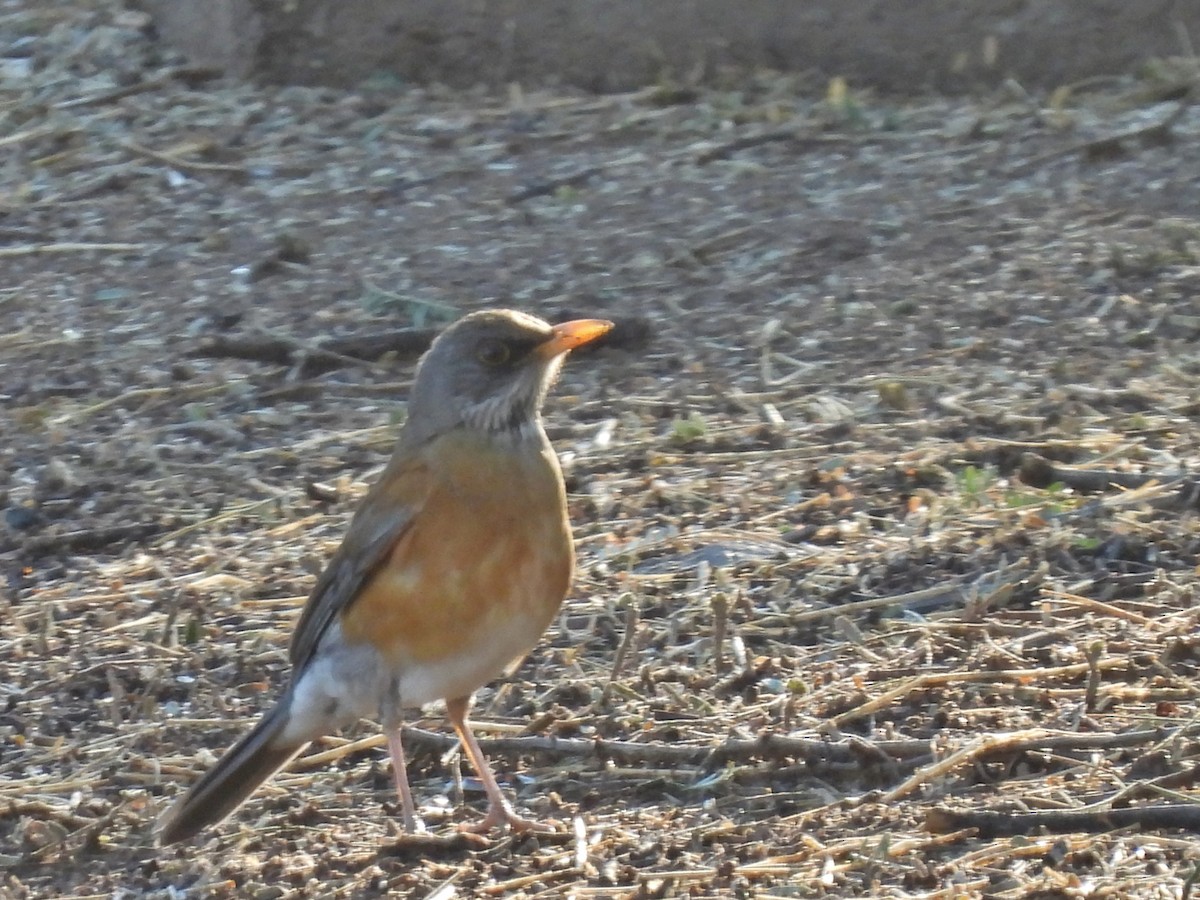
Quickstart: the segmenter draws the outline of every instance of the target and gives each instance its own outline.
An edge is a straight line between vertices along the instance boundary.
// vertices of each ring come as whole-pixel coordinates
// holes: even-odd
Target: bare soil
[[[84,2],[0,7],[0,591],[0,895],[7,897],[710,896],[1187,897],[1197,870],[1197,607],[1200,332],[1200,127],[1194,62],[1163,62],[1140,80],[1110,80],[1050,94],[883,98],[768,73],[717,89],[664,84],[626,95],[462,93],[375,81],[355,90],[249,87],[187,68],[148,39],[142,15]],[[386,459],[416,358],[412,342],[390,333],[505,304],[555,319],[586,313],[621,322],[616,341],[571,362],[546,411],[567,470],[581,572],[561,618],[515,676],[479,691],[475,718],[519,808],[551,825],[547,835],[466,840],[454,828],[481,815],[482,798],[434,709],[408,729],[412,777],[432,838],[401,837],[378,727],[368,722],[321,743],[222,826],[186,847],[156,848],[154,817],[267,707],[285,682],[289,626],[360,496]],[[397,349],[354,358],[372,336]]]

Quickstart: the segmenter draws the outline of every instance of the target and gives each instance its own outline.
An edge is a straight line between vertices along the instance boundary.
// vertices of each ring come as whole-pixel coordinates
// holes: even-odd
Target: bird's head
[[[572,321],[553,326],[534,316],[511,310],[497,309],[472,313],[454,323],[438,336],[420,361],[409,402],[408,423],[420,423],[422,434],[409,436],[419,440],[461,426],[488,432],[527,436],[537,427],[541,405],[568,352],[605,334],[613,327],[610,321],[587,319]]]

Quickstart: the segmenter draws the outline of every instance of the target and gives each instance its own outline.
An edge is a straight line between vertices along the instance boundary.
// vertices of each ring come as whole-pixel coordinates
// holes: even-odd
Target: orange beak
[[[553,326],[550,338],[536,348],[535,352],[544,359],[550,359],[592,342],[609,332],[615,325],[611,321],[596,319],[578,319]]]

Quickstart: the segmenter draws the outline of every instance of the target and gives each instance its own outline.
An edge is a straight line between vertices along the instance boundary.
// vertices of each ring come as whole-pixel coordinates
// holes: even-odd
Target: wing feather
[[[294,631],[290,648],[290,656],[295,672],[299,672],[310,660],[330,626],[354,601],[363,585],[412,525],[428,496],[430,482],[427,465],[418,453],[397,452],[352,519],[343,542],[323,572],[308,599]]]

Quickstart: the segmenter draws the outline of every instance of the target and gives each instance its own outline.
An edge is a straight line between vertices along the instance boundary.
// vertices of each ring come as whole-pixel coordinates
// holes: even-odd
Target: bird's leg
[[[535,829],[538,824],[516,814],[502,793],[490,766],[468,724],[467,719],[471,698],[467,696],[446,701],[448,716],[464,747],[472,765],[483,783],[489,802],[488,814],[480,824],[471,826],[460,826],[462,830],[483,833],[495,828],[507,825],[516,833]]]
[[[401,733],[403,722],[398,692],[394,690],[388,692],[381,711],[382,725],[386,735],[391,759],[393,780],[401,804],[404,829],[409,833],[424,831],[424,823],[418,818],[408,778]]]

